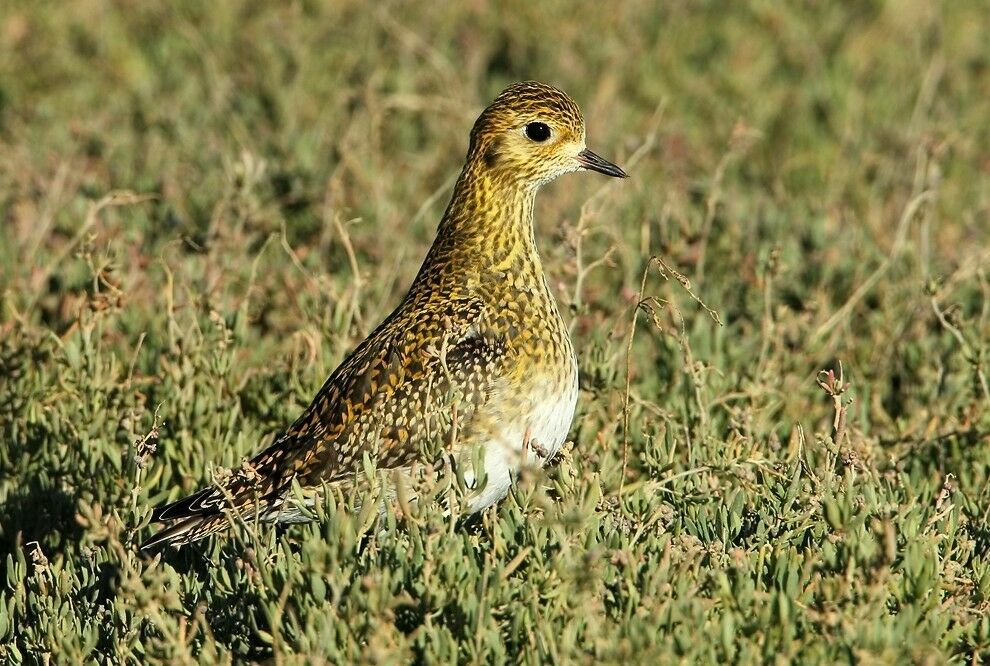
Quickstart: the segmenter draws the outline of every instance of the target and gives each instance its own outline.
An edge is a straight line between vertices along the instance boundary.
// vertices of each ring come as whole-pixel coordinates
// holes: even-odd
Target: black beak
[[[576,159],[583,168],[601,173],[608,176],[622,178],[629,176],[618,166],[606,160],[590,150],[586,149],[579,153]]]

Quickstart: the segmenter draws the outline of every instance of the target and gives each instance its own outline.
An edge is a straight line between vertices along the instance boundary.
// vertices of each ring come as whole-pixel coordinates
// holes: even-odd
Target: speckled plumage
[[[546,280],[534,239],[533,210],[536,189],[560,174],[584,168],[620,177],[625,173],[586,149],[584,123],[578,106],[560,89],[527,81],[510,87],[497,97],[475,122],[465,165],[430,250],[406,297],[391,315],[330,375],[309,407],[273,444],[249,461],[249,475],[236,475],[221,488],[211,487],[154,511],[153,519],[168,524],[142,547],[148,549],[188,543],[227,527],[226,508],[253,514],[257,505],[266,521],[290,521],[283,500],[294,480],[306,489],[352,479],[366,453],[379,469],[406,470],[421,459],[425,440],[438,440],[464,458],[481,446],[487,480],[469,499],[469,510],[480,510],[503,498],[514,472],[529,455],[543,461],[554,454],[566,438],[576,403],[578,371],[573,347]],[[544,123],[552,134],[543,142],[530,138],[532,123]]]

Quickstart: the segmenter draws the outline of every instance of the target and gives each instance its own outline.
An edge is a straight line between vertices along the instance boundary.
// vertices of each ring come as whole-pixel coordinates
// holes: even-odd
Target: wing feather
[[[295,478],[304,486],[343,480],[354,473],[366,452],[374,453],[379,468],[400,468],[410,464],[420,455],[425,437],[447,438],[451,429],[450,418],[444,418],[444,408],[455,404],[462,424],[488,400],[509,348],[505,339],[490,333],[484,326],[481,302],[447,300],[435,310],[420,307],[415,315],[397,309],[332,373],[305,412],[267,448],[245,464],[249,473],[235,473],[222,491],[214,485],[154,510],[152,520],[166,523],[221,515],[231,497],[236,508],[258,499],[275,506]],[[157,536],[153,540],[157,548],[163,541]]]

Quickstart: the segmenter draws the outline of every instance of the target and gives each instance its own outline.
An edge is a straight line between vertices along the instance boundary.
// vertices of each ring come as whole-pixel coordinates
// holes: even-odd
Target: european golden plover
[[[426,439],[437,439],[454,458],[483,465],[485,482],[477,484],[466,497],[468,511],[480,511],[504,498],[518,469],[527,459],[541,464],[559,450],[568,432],[578,398],[578,368],[573,346],[544,274],[534,236],[534,197],[540,186],[566,173],[586,168],[612,177],[626,177],[624,171],[586,148],[584,119],[576,103],[560,89],[532,81],[509,86],[484,111],[473,126],[466,160],[432,246],[406,297],[329,377],[305,412],[247,465],[251,474],[236,474],[221,487],[213,486],[155,510],[152,518],[167,525],[142,546],[145,550],[186,544],[227,527],[229,510],[273,522],[291,522],[300,518],[288,497],[293,483],[310,490],[354,480],[367,456],[378,469],[406,473],[423,461]]]

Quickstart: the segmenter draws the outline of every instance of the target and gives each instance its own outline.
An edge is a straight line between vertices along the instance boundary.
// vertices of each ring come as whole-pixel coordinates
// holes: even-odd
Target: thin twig
[[[158,195],[150,194],[140,194],[127,190],[114,190],[90,205],[83,223],[73,237],[45,267],[38,281],[39,285],[46,283],[57,267],[75,248],[83,239],[99,218],[100,213],[106,208],[133,205],[156,199]],[[37,290],[25,310],[30,311],[36,303],[42,292]]]
[[[867,279],[860,285],[843,305],[827,321],[820,325],[811,337],[812,344],[817,342],[835,328],[837,324],[847,318],[852,310],[872,289],[875,284],[880,280],[890,267],[895,259],[900,255],[905,241],[909,224],[923,204],[934,200],[934,192],[926,190],[911,199],[902,214],[891,250],[881,263]]]
[[[645,289],[650,267],[656,257],[651,257],[647,262],[642,274],[640,286],[637,297],[637,303],[633,310],[633,314],[626,345],[626,372],[623,405],[622,461],[622,467],[618,494],[621,498],[624,487],[628,462],[629,428],[629,406],[631,386],[632,360],[632,347],[640,309],[640,303],[644,300]]]

